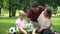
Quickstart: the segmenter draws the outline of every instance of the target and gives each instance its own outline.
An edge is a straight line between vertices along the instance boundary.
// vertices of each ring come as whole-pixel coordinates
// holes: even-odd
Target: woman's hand
[[[40,32],[45,28],[41,28],[37,31]]]

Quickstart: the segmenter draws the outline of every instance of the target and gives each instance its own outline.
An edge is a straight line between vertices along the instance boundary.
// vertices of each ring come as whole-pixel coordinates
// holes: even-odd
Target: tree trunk
[[[25,6],[23,10],[26,12],[27,7]]]
[[[11,11],[12,13],[12,7],[9,7],[9,17],[12,17]]]
[[[16,8],[14,6],[12,9],[12,16],[15,17],[16,12]]]
[[[1,14],[1,7],[0,9],[0,16]]]

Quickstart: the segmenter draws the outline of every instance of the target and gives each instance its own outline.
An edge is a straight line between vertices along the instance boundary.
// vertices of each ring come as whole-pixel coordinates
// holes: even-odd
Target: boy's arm
[[[19,30],[21,30],[24,34],[28,34],[27,33],[23,28],[24,27],[22,27],[18,24],[16,24]]]
[[[27,21],[30,22],[31,20],[31,18],[27,17]]]
[[[35,34],[36,29],[33,28],[32,33],[33,34]]]

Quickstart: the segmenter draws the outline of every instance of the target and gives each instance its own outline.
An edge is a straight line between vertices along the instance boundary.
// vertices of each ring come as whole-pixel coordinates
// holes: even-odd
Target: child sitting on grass
[[[27,31],[32,31],[32,33],[33,33],[32,29],[33,31],[33,25],[30,23],[28,23],[28,20],[25,24],[24,17],[26,14],[22,11],[20,11],[19,14],[19,16],[17,20],[16,21],[16,26],[20,32],[21,31],[23,34],[27,34]]]
[[[39,16],[37,20],[38,20],[39,24],[41,24],[40,28],[37,30],[36,29],[36,33],[43,34],[55,34],[55,32],[52,32],[52,23],[51,19],[52,15],[52,12],[50,8],[46,9],[39,15]]]

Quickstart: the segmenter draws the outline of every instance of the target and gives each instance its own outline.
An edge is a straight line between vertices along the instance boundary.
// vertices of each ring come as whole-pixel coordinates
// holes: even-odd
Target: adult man
[[[37,19],[41,13],[43,11],[44,11],[45,8],[43,6],[39,6],[37,3],[33,3],[31,7],[28,11],[27,15],[27,19],[28,21],[32,21],[33,26],[38,25],[36,26],[40,27],[40,25],[37,20]]]

